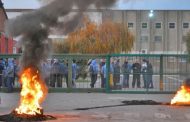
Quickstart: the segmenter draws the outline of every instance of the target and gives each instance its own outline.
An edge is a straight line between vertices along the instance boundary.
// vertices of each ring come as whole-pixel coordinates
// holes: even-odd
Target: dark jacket
[[[133,73],[137,73],[140,74],[141,72],[141,65],[139,63],[135,63],[132,65]]]
[[[122,70],[123,74],[129,74],[131,71],[131,65],[127,62],[125,62],[122,66]]]
[[[3,63],[0,63],[0,74],[2,74],[4,69]]]
[[[148,74],[153,75],[153,71],[152,64],[149,62],[147,62],[147,72]]]

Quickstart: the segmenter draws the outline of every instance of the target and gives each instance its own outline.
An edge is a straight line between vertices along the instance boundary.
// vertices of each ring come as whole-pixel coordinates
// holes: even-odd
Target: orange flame
[[[184,85],[182,86],[181,87],[181,88],[177,93],[173,99],[171,100],[171,104],[174,105],[190,105],[190,88]]]
[[[31,115],[42,114],[42,113],[40,105],[44,99],[46,95],[47,91],[46,85],[44,84],[40,78],[40,76],[39,71],[35,68],[28,68],[24,70],[24,71],[21,75],[20,81],[22,85],[22,89],[20,95],[21,96],[20,101],[20,106],[14,110],[19,114],[26,114]]]

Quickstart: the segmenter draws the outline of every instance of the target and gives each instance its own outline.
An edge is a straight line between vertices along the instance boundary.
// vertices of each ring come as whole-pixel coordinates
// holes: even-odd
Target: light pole
[[[148,15],[149,19],[149,30],[150,28],[149,32],[149,36],[150,40],[149,45],[149,54],[151,50],[152,52],[153,50],[153,30],[152,25],[153,27],[152,22],[152,20],[154,16],[154,11],[152,10],[151,9]]]

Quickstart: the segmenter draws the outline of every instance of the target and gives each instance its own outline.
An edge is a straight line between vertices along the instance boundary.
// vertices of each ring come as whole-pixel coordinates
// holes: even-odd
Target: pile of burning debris
[[[26,114],[18,114],[15,110],[9,114],[0,116],[0,121],[11,122],[20,122],[35,121],[44,121],[51,120],[55,120],[56,118],[50,115],[43,115],[43,111],[41,114],[32,115]]]
[[[190,79],[186,79],[184,83],[185,84],[181,86],[180,90],[176,93],[175,97],[171,100],[171,105],[183,105],[190,106]]]
[[[40,104],[44,99],[46,95],[47,91],[47,89],[45,85],[43,83],[40,77],[40,74],[38,69],[33,67],[34,68],[29,68],[25,69],[21,75],[20,81],[22,85],[22,89],[20,95],[21,96],[20,103],[19,107],[14,110],[9,114],[0,116],[0,121],[13,122],[39,121],[42,121],[56,119],[52,116],[43,114],[43,110],[40,106]]]

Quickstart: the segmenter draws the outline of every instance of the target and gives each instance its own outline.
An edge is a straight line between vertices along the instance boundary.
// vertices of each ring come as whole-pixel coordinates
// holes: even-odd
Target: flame
[[[21,96],[20,101],[20,106],[14,110],[19,114],[24,114],[31,115],[42,114],[42,109],[40,105],[44,99],[46,95],[47,91],[47,88],[40,78],[40,75],[38,69],[34,68],[26,68],[21,75],[20,82],[22,85],[22,89],[20,95]]]
[[[174,105],[190,105],[190,87],[184,85],[182,86],[181,87],[181,88],[177,93],[173,99],[171,100],[171,104]]]

